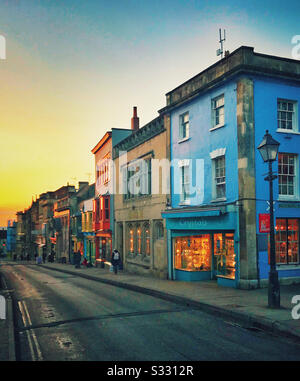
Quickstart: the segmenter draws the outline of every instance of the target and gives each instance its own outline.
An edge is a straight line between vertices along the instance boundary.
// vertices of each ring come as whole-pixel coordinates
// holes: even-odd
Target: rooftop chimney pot
[[[131,119],[131,130],[135,131],[139,130],[139,118],[137,116],[137,108],[135,105],[133,108],[133,117]]]

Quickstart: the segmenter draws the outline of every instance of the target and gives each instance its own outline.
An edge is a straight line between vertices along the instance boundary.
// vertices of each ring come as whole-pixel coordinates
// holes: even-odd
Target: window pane
[[[291,154],[279,154],[278,159],[279,164],[278,167],[279,192],[280,195],[287,195],[294,196],[295,194],[295,155]]]
[[[299,242],[298,237],[299,227],[298,220],[296,219],[288,219],[288,262],[291,263],[298,263],[299,261]]]
[[[287,262],[286,253],[287,248],[286,237],[287,231],[286,233],[287,228],[285,219],[276,219],[275,234],[275,242],[276,258],[276,262],[279,263],[285,263]]]

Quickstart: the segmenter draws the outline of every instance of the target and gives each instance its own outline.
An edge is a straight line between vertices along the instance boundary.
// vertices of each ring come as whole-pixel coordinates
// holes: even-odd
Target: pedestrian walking
[[[113,268],[114,273],[117,274],[119,265],[120,264],[120,260],[121,260],[119,251],[116,249],[115,249],[112,254],[112,259],[111,261]]]
[[[49,257],[49,262],[52,263],[54,262],[55,254],[54,250],[52,249],[50,254]]]
[[[81,252],[78,250],[74,255],[74,260],[75,268],[80,268],[81,256]]]

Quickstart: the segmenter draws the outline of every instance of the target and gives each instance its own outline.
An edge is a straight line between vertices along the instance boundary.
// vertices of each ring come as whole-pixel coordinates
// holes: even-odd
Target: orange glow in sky
[[[7,219],[15,218],[15,213],[30,206],[32,198],[48,191],[53,191],[66,184],[77,185],[80,180],[94,182],[94,156],[90,151],[110,128],[129,128],[133,105],[137,107],[141,126],[156,118],[158,110],[165,106],[165,94],[217,61],[218,31],[220,27],[226,28],[227,40],[224,47],[232,51],[242,45],[254,46],[256,51],[290,58],[292,47],[290,42],[293,35],[299,34],[299,2],[291,0],[288,7],[282,8],[281,2],[253,0],[247,3],[241,0],[213,1],[153,0],[149,1],[129,0],[96,0],[77,1],[73,0],[2,0],[0,4],[0,35],[6,38],[6,59],[0,61],[0,226],[7,226]]]

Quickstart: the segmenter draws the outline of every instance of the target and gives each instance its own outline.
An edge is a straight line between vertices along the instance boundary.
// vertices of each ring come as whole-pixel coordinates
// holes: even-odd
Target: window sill
[[[213,203],[219,202],[223,202],[227,200],[226,197],[224,198],[220,198],[211,200],[210,202]]]
[[[185,142],[191,139],[189,138],[191,137],[188,137],[184,138],[178,141],[178,144]]]
[[[209,131],[213,131],[221,128],[227,126],[224,124],[220,125],[218,125],[213,127],[209,129]]]
[[[299,197],[293,196],[279,196],[278,199],[279,202],[294,202],[292,201],[296,202],[300,201]]]
[[[190,204],[190,200],[184,200],[186,201],[181,201],[179,204],[179,206],[189,206]]]
[[[281,133],[291,134],[300,135],[300,132],[294,130],[278,129],[277,128],[276,132]]]
[[[124,199],[123,197],[123,202],[127,203],[128,201],[128,203],[133,201],[133,202],[149,198],[153,197],[152,196],[152,194],[144,194],[146,195],[136,196],[128,199]]]
[[[276,264],[276,268],[278,271],[283,270],[295,270],[299,269],[300,271],[300,264]]]

